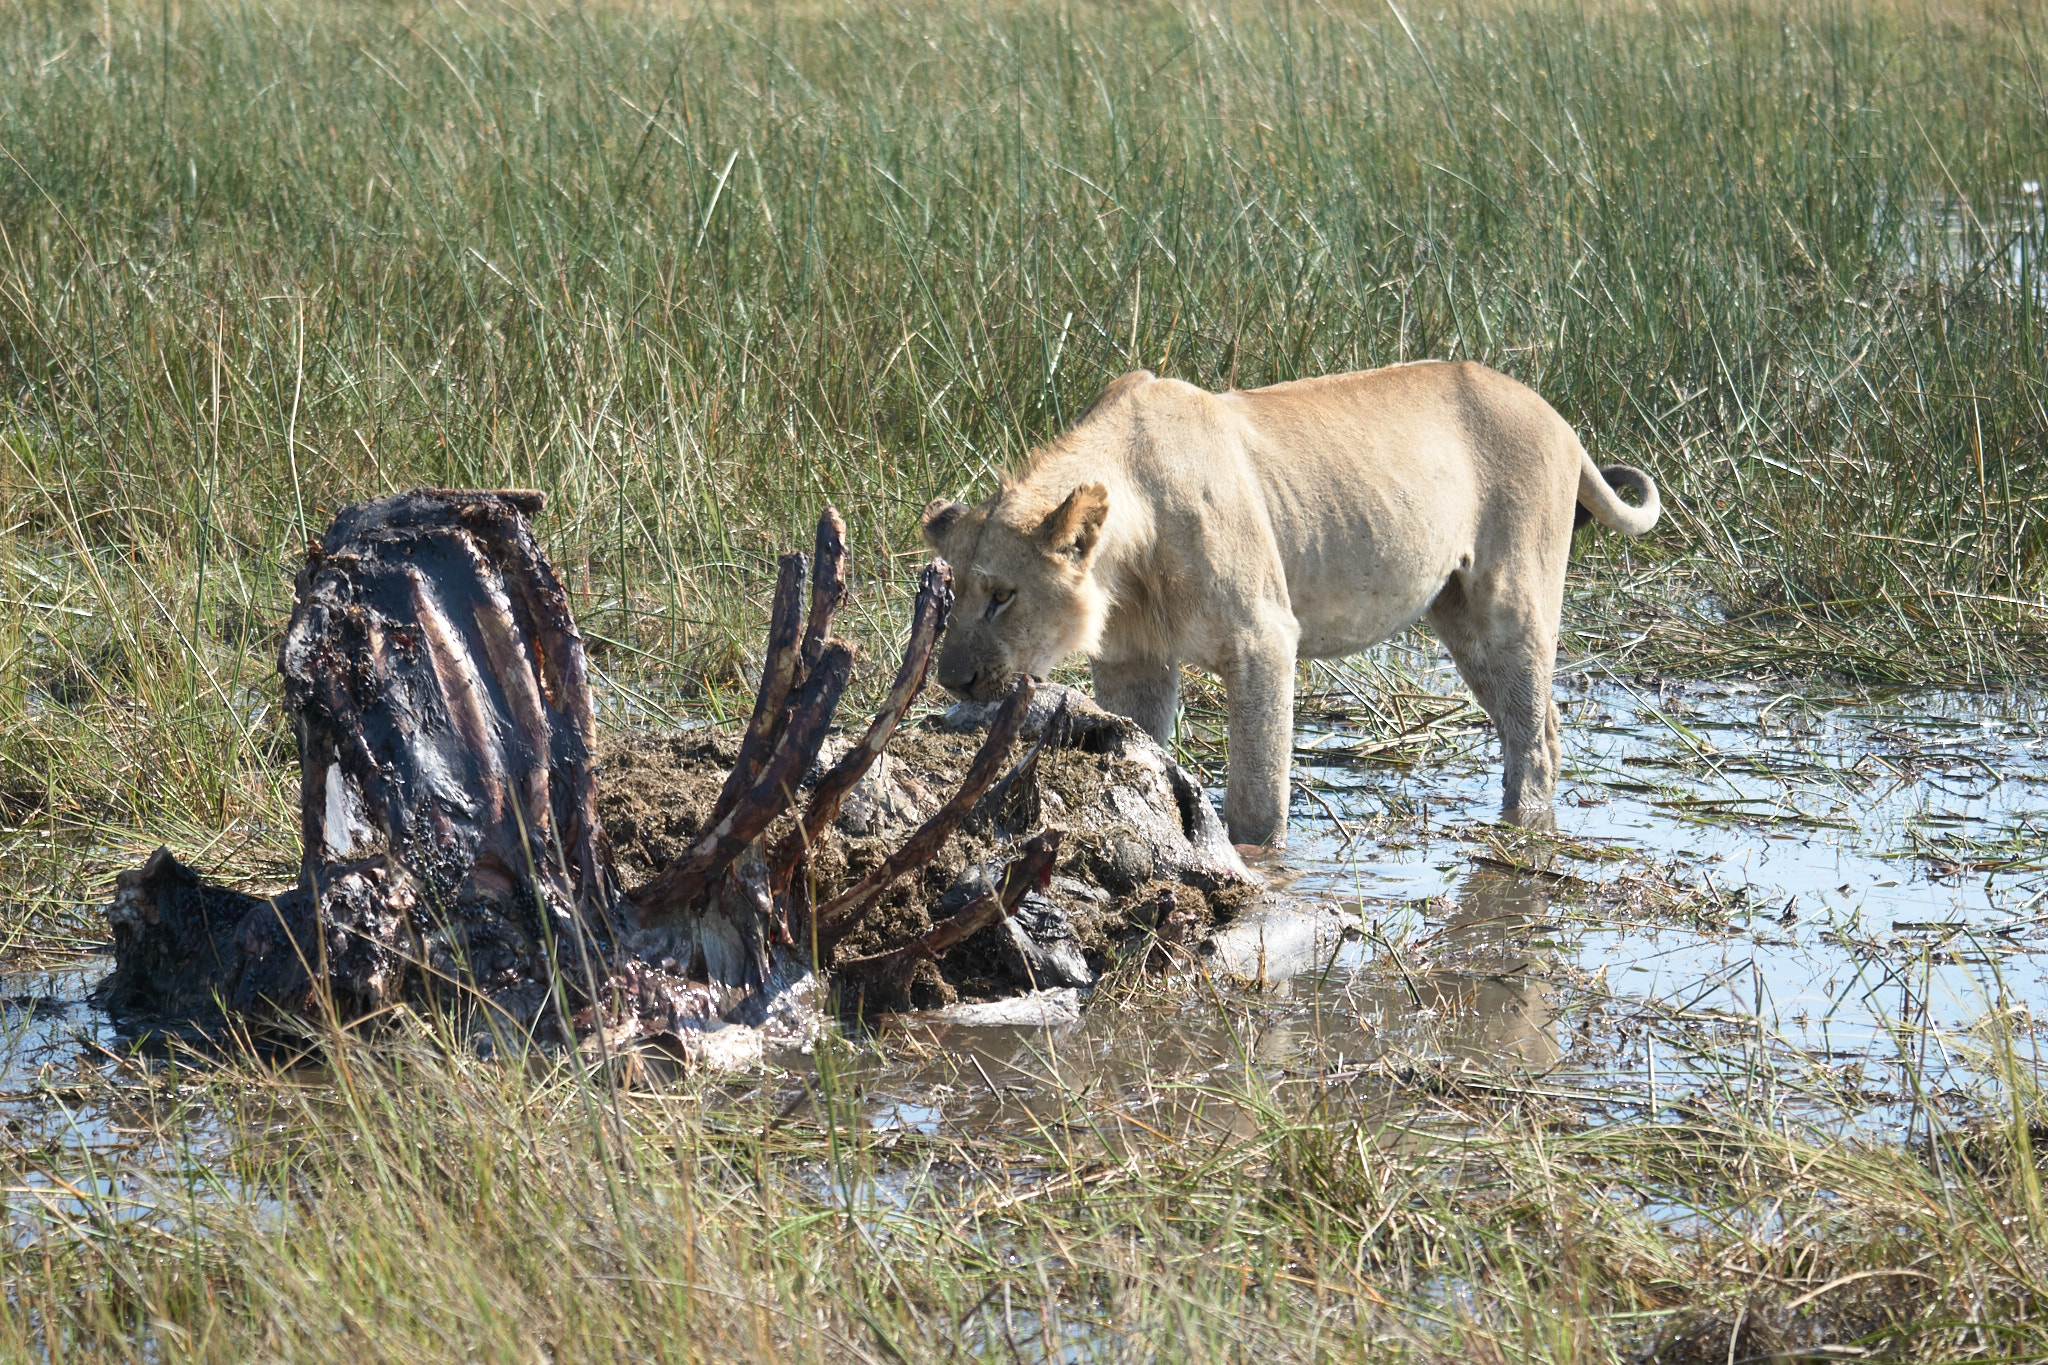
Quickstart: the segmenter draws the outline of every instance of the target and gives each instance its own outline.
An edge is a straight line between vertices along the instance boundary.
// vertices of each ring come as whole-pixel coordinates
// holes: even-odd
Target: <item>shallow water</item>
[[[2048,216],[2044,216],[2041,182],[2037,179],[2018,182],[2013,192],[1981,205],[1960,201],[1930,201],[1909,212],[1903,225],[1908,266],[1931,269],[1936,279],[1951,288],[1966,289],[1983,284],[2024,300],[2030,293],[2037,304],[2048,304],[2048,276],[2042,271],[2042,246],[2048,239]]]
[[[183,1084],[176,1070],[129,1057],[108,1018],[85,1001],[107,966],[98,961],[54,971],[18,972],[0,976],[0,1158],[0,1187],[4,1187],[0,1236],[23,1239],[55,1225],[98,1226],[111,1219],[174,1224],[192,1199],[212,1197],[233,1183],[218,1167],[226,1149],[222,1130],[202,1086]]]
[[[1793,694],[1742,684],[1634,684],[1615,679],[1560,688],[1565,760],[1555,836],[1539,840],[1497,825],[1498,764],[1483,726],[1396,763],[1335,723],[1305,729],[1299,742],[1293,845],[1278,872],[1298,893],[1346,902],[1367,926],[1318,979],[1271,992],[1158,1007],[1096,1007],[1065,1031],[903,1026],[896,1061],[867,1076],[876,1122],[929,1132],[1009,1122],[1250,1124],[1250,1110],[1225,1095],[1304,1086],[1405,1119],[1491,1096],[1573,1106],[1590,1121],[1655,1113],[1666,1120],[1758,1100],[1791,1117],[1906,1138],[1932,1115],[1959,1116],[1992,1099],[2002,1065],[2036,1066],[2032,1021],[2048,1010],[2048,842],[2048,711],[2041,698],[2006,694]]]
[[[1653,1113],[1666,1120],[1759,1101],[1791,1117],[1901,1139],[1995,1099],[2001,1044],[2012,1064],[2037,1069],[2033,1019],[2048,1012],[2048,698],[2033,695],[1792,693],[1742,684],[1642,684],[1609,677],[1560,685],[1565,761],[1555,835],[1539,839],[1494,823],[1498,767],[1486,727],[1455,721],[1418,732],[1408,750],[1369,745],[1343,722],[1344,697],[1304,699],[1293,848],[1269,873],[1301,894],[1345,903],[1366,927],[1319,975],[1256,991],[1193,974],[1104,989],[1074,1026],[976,1029],[909,1018],[887,1023],[834,1082],[880,1132],[964,1139],[989,1130],[1028,1131],[1110,1148],[1164,1132],[1206,1131],[1222,1141],[1254,1131],[1259,1105],[1301,1097],[1413,1126],[1471,1123],[1475,1107],[1503,1101],[1571,1109],[1590,1123]],[[174,1192],[205,1180],[215,1129],[200,1092],[146,1073],[84,1000],[103,963],[0,978],[0,1121],[7,1135],[10,1220],[73,1198],[47,1169],[107,1194],[140,1171],[171,1174]],[[816,1092],[818,1075],[807,1060],[787,1057],[767,1085]],[[134,1196],[135,1216],[165,1216],[161,1181]],[[174,1151],[152,1135],[183,1133]]]

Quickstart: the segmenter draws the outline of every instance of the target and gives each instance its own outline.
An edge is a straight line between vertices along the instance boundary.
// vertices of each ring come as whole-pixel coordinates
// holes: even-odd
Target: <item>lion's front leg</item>
[[[1224,813],[1232,842],[1241,845],[1285,845],[1292,743],[1295,651],[1291,637],[1283,642],[1269,640],[1222,672],[1228,699],[1229,771]]]
[[[1145,659],[1101,659],[1090,659],[1096,702],[1106,711],[1133,719],[1165,748],[1170,749],[1178,700],[1179,667],[1177,661]]]

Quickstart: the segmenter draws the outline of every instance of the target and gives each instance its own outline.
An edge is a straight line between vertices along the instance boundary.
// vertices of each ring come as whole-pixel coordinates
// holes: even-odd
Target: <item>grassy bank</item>
[[[711,1084],[635,1094],[560,1070],[529,1076],[418,1046],[341,1049],[324,1085],[223,1072],[124,1078],[129,1157],[28,1159],[56,1173],[0,1248],[0,1359],[639,1361],[1187,1360],[1529,1362],[2038,1359],[2048,1347],[2047,1233],[2029,1131],[2006,1121],[1911,1149],[1807,1127],[1754,1093],[1595,1127],[1551,1085],[1475,1075],[1339,1084],[1325,1100],[1319,1074],[1278,1081],[1254,1062],[1259,1030],[1245,1015],[1242,1054],[1195,1081],[1162,1074],[1152,1093],[1051,1083],[1061,1100],[1040,1124],[878,1133],[859,1124],[856,1079],[828,1063],[799,1090]],[[175,1174],[196,1117],[216,1147]]]
[[[1653,468],[1672,511],[1651,542],[1586,541],[1567,649],[1620,663],[1841,668],[1878,680],[1975,681],[2023,672],[2041,659],[2044,533],[2041,218],[2023,183],[2048,179],[2043,24],[2034,8],[1704,7],[1044,6],[720,7],[25,2],[0,24],[0,806],[7,899],[59,909],[81,894],[80,842],[117,861],[160,837],[253,875],[294,857],[270,654],[301,545],[343,501],[420,483],[544,487],[547,527],[613,690],[655,718],[744,674],[766,562],[830,498],[847,510],[866,573],[885,581],[914,546],[914,513],[932,493],[968,489],[1068,419],[1108,377],[1140,363],[1208,385],[1249,384],[1423,356],[1477,356],[1530,381],[1580,426],[1596,454]],[[870,631],[892,630],[899,603],[880,590],[863,596]]]

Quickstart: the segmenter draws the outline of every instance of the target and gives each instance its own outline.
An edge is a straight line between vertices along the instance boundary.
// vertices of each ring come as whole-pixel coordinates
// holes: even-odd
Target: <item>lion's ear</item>
[[[1060,505],[1042,521],[1034,534],[1050,553],[1068,555],[1078,560],[1086,560],[1095,546],[1108,511],[1107,488],[1099,483],[1078,485]]]
[[[924,510],[921,520],[923,536],[928,546],[934,550],[943,553],[947,539],[963,517],[971,510],[967,504],[940,498],[930,502]]]

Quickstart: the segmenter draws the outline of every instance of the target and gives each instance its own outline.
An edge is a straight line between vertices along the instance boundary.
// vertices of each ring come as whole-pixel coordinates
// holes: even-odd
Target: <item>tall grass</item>
[[[858,1123],[858,1086],[831,1050],[802,1095],[698,1083],[659,1093],[615,1092],[590,1075],[479,1064],[425,1038],[371,1050],[339,1042],[326,1088],[236,1071],[127,1078],[127,1131],[173,1156],[73,1161],[18,1210],[0,1254],[0,1359],[638,1361],[1184,1360],[1530,1362],[2039,1359],[2048,1344],[2048,1267],[2035,1158],[2038,1096],[2021,1073],[2012,1123],[1942,1136],[1928,1151],[1842,1139],[1748,1104],[1590,1128],[1538,1086],[1340,1087],[1324,1100],[1317,1076],[1278,1080],[1252,1063],[1248,1054],[1193,1083],[1166,1074],[1123,1090],[1052,1083],[1052,1122],[971,1132],[879,1133]],[[212,1167],[178,1173],[178,1134],[191,1111],[225,1114]]]
[[[289,864],[288,745],[274,708],[269,655],[301,545],[342,501],[419,483],[545,487],[552,544],[615,683],[637,682],[653,705],[743,674],[762,564],[829,498],[846,509],[870,584],[886,584],[928,496],[968,488],[1068,420],[1106,378],[1139,363],[1216,386],[1442,355],[1478,356],[1531,382],[1578,424],[1596,453],[1652,467],[1673,511],[1652,542],[1582,550],[1590,649],[1682,650],[1694,663],[1825,662],[1881,678],[1988,679],[2040,659],[2044,532],[2041,213],[2019,185],[2048,178],[2041,16],[2030,7],[1636,5],[851,5],[703,6],[24,1],[0,14],[0,786],[6,898],[48,905],[79,897],[81,835],[107,860],[174,833],[249,871]],[[870,630],[892,630],[892,593],[864,595]]]

